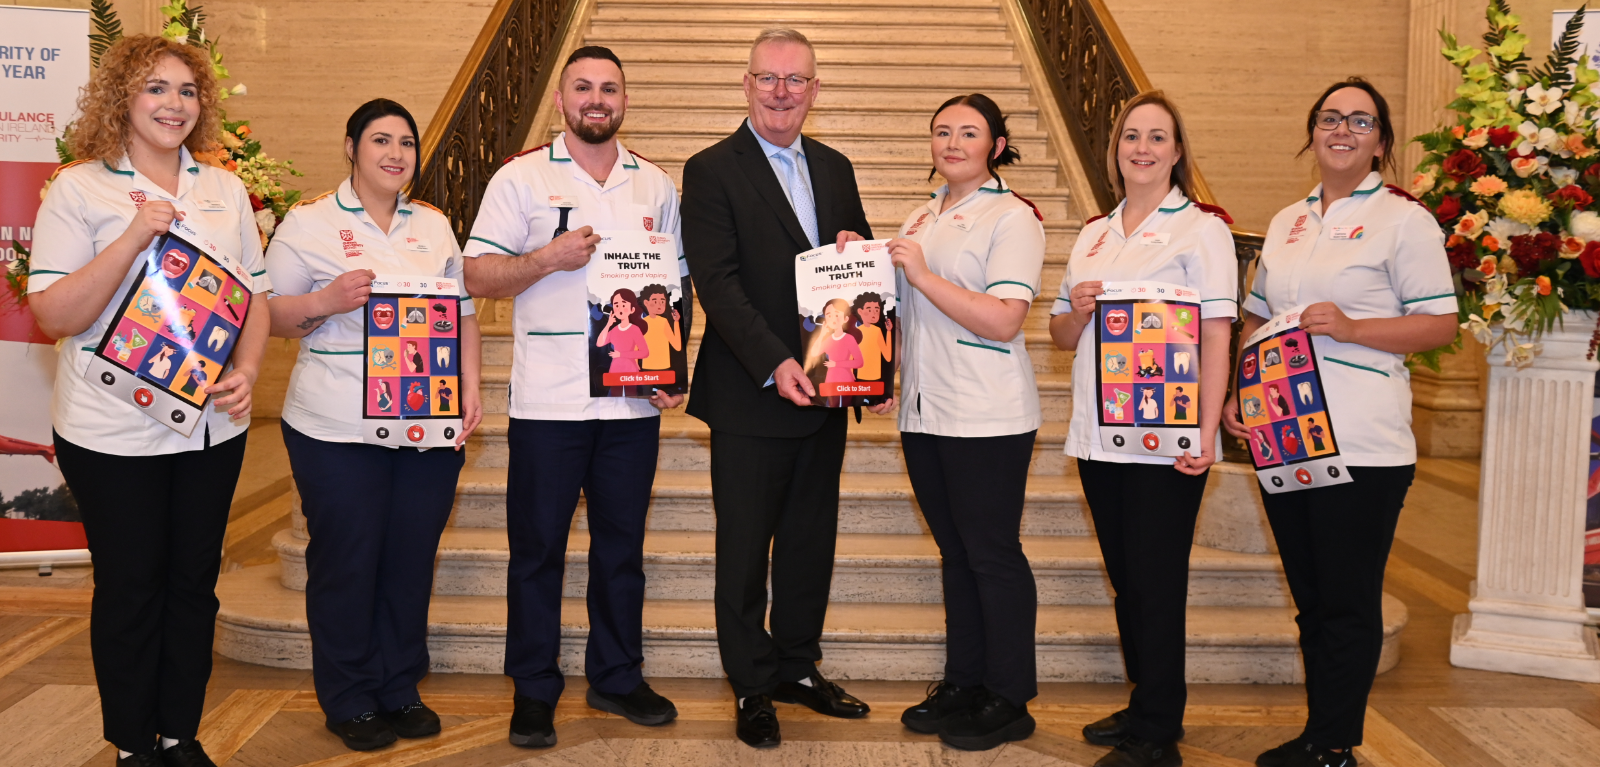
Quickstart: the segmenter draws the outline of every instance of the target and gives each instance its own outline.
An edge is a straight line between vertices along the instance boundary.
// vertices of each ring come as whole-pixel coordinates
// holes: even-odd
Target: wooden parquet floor
[[[1088,767],[1106,750],[1083,742],[1078,729],[1124,704],[1128,687],[1120,684],[1045,684],[1032,705],[1040,730],[1029,740],[977,755],[952,751],[931,737],[912,734],[898,723],[899,711],[921,699],[925,682],[850,682],[848,688],[875,708],[865,720],[839,721],[780,703],[785,743],[777,750],[757,753],[733,739],[731,692],[720,679],[651,679],[656,689],[676,701],[681,718],[669,726],[647,729],[585,707],[583,679],[571,678],[558,710],[558,746],[538,751],[519,750],[505,742],[513,688],[499,675],[434,674],[423,685],[423,698],[443,717],[444,733],[365,754],[349,752],[325,729],[308,671],[262,668],[216,656],[200,738],[217,763],[229,767],[502,767],[510,765],[878,765],[1020,765]],[[1578,767],[1600,759],[1600,686],[1452,668],[1448,663],[1449,623],[1465,608],[1475,549],[1477,466],[1473,461],[1424,459],[1413,488],[1389,566],[1387,589],[1411,610],[1398,669],[1378,677],[1367,711],[1366,744],[1356,750],[1362,764],[1380,767]],[[88,570],[62,569],[47,580],[25,571],[0,572],[0,763],[8,767],[110,767],[116,753],[103,741],[88,640]],[[1305,714],[1303,686],[1191,685],[1182,755],[1194,767],[1248,767],[1258,752],[1298,734]],[[272,561],[271,535],[288,524],[288,469],[275,422],[262,422],[253,430],[246,476],[242,478],[227,537],[226,568]]]

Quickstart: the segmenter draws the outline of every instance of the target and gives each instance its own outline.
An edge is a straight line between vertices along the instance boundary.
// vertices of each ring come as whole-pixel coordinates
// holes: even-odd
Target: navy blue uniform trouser
[[[219,607],[215,592],[230,506],[244,456],[247,434],[199,450],[150,456],[119,456],[97,452],[54,435],[58,464],[81,514],[94,568],[90,632],[92,659],[101,702],[104,737],[118,748],[135,754],[153,751],[157,735],[183,740],[196,737],[211,670],[215,620]]]
[[[420,700],[417,686],[430,670],[426,636],[436,553],[454,501],[465,452],[440,447],[424,451],[359,443],[328,442],[308,437],[284,422],[282,429],[308,530],[306,604],[313,651],[313,678],[320,704],[329,722],[344,721],[368,712],[391,711]]]
[[[1382,598],[1384,573],[1403,503],[1415,476],[1415,464],[1389,467],[1347,467],[1352,482],[1279,494],[1261,493],[1296,607],[1306,679],[1308,722],[1303,737],[1324,749],[1361,746],[1366,705],[1380,660],[1383,638]]]
[[[581,489],[586,502],[590,540],[587,594],[589,627],[584,670],[590,685],[601,692],[627,694],[642,682],[642,613],[645,590],[642,546],[659,448],[660,416],[634,419],[569,421],[511,419],[509,434],[510,462],[507,509],[510,556],[507,591],[508,617],[505,673],[513,679],[517,693],[555,706],[565,684],[560,667],[562,594],[568,537]]]
[[[1033,573],[1019,540],[1029,466],[1037,431],[1020,434],[975,439],[902,432],[902,444],[909,478],[924,519],[940,549],[947,636],[946,682],[963,687],[981,685],[1018,707],[1037,696],[1036,644],[1037,594]]]
[[[1183,733],[1182,722],[1186,704],[1186,615],[1190,559],[1197,518],[1209,472],[1196,477],[1178,472],[1169,464],[1122,463],[1079,459],[1077,464],[1106,570],[1113,589],[1113,602],[1127,678],[1134,686],[1128,705],[1131,733],[1148,741],[1167,742],[1175,740]]]

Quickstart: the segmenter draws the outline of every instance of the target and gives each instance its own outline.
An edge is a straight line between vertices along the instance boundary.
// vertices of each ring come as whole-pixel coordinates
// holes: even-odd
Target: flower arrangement
[[[1591,89],[1600,78],[1578,55],[1578,37],[1585,11],[1577,10],[1542,66],[1530,68],[1524,49],[1528,39],[1504,0],[1489,0],[1483,49],[1459,44],[1455,36],[1441,29],[1442,54],[1461,71],[1462,82],[1448,108],[1455,113],[1455,124],[1414,138],[1426,151],[1411,183],[1411,193],[1432,210],[1447,236],[1447,252],[1459,295],[1461,327],[1490,349],[1503,345],[1507,363],[1526,367],[1541,350],[1537,339],[1572,309],[1600,309],[1600,212],[1594,202],[1600,194],[1600,148],[1596,144],[1596,120],[1600,118],[1600,96]],[[1460,345],[1416,356],[1437,370],[1437,354]]]

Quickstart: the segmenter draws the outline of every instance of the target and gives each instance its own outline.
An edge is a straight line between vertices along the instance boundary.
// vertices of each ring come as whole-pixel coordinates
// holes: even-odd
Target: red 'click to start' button
[[[602,375],[603,385],[612,386],[667,385],[675,383],[675,371],[667,370],[665,371],[651,371],[608,373]]]
[[[819,385],[818,390],[819,396],[827,397],[838,396],[860,396],[881,395],[884,391],[884,383],[880,381],[870,382],[824,382]]]

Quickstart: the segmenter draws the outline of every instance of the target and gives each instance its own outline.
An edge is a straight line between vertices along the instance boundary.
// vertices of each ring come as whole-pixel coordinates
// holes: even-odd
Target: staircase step
[[[911,64],[933,67],[993,66],[999,63],[1020,66],[1010,41],[982,41],[967,39],[954,39],[933,46],[910,36],[907,31],[899,30],[904,37],[898,42],[878,42],[858,34],[854,41],[816,44],[819,73],[848,64]],[[664,36],[645,25],[631,24],[626,26],[641,32],[637,37],[626,35],[608,36],[595,40],[592,34],[589,44],[605,46],[613,50],[628,68],[647,66],[649,62],[672,60],[698,60],[711,62],[748,61],[752,37],[738,38],[693,36],[682,40]]]
[[[939,679],[944,669],[945,614],[941,604],[856,602],[830,604],[821,640],[828,676],[838,679]],[[1187,676],[1190,683],[1298,683],[1303,681],[1293,607],[1190,606],[1187,619],[1188,647]],[[224,656],[249,663],[284,668],[310,669],[311,652],[303,593],[282,588],[277,563],[222,574],[216,589],[221,602],[215,649]],[[1038,607],[1037,652],[1040,682],[1119,682],[1124,680],[1121,652],[1112,607],[1095,605],[1045,606]],[[431,599],[428,640],[433,671],[464,673],[503,673],[506,626],[506,598],[489,596],[442,596]],[[643,606],[644,673],[651,677],[722,677],[712,601],[649,600]],[[563,599],[561,667],[566,674],[581,674],[588,624],[585,600]],[[1399,660],[1399,635],[1409,617],[1403,603],[1384,595],[1384,646],[1379,672],[1392,668]]]
[[[594,21],[644,23],[696,21],[713,17],[723,23],[735,22],[758,23],[767,26],[787,26],[804,30],[813,23],[848,24],[878,26],[895,17],[927,18],[936,13],[938,20],[952,27],[979,24],[989,26],[1006,23],[997,6],[968,3],[953,3],[933,6],[917,3],[883,2],[877,0],[867,3],[820,3],[812,2],[778,5],[744,2],[719,3],[708,0],[692,2],[607,2],[598,6],[593,16]]]
[[[859,188],[884,187],[916,187],[925,195],[938,189],[942,182],[936,177],[929,181],[930,162],[928,158],[892,157],[850,157]],[[1010,186],[1031,199],[1033,190],[1063,191],[1064,187],[1059,186],[1059,166],[1044,158],[1037,158],[1031,162],[1026,161],[1001,168],[1000,174]],[[682,169],[690,155],[673,154],[658,157],[646,156],[649,161],[666,171],[681,191]],[[630,110],[630,120],[635,118]]]
[[[921,132],[925,146],[933,110],[919,107],[889,108],[873,104],[848,104],[813,108],[808,114],[804,130],[806,136],[821,131],[846,131],[881,130],[911,132]],[[647,129],[653,126],[710,127],[726,135],[739,126],[748,115],[748,107],[741,94],[736,91],[728,95],[738,97],[733,101],[721,100],[704,104],[690,105],[629,106],[625,118],[625,128]],[[1007,113],[1007,128],[1014,132],[1039,132],[1036,109],[1025,108]]]
[[[864,130],[808,132],[808,136],[846,155],[902,157],[922,161],[930,155],[926,127],[914,131]],[[683,126],[647,126],[629,121],[618,136],[626,146],[646,157],[670,154],[692,155],[722,140],[738,125],[738,119],[733,119],[723,128],[699,128]],[[1032,131],[1012,134],[1015,144],[1026,157],[1048,158],[1047,135],[1042,132]],[[552,125],[550,135],[539,143],[548,142],[565,129],[565,125]]]
[[[936,91],[923,86],[881,82],[843,82],[824,76],[815,109],[821,110],[844,105],[921,109],[931,116],[933,110],[951,96],[963,91],[953,86]],[[630,64],[627,86],[631,106],[715,103],[730,98],[743,99],[739,79],[725,80],[692,79],[676,76],[672,69],[653,69],[648,72],[635,72]],[[985,86],[983,92],[997,102],[1005,111],[1036,105],[1026,84],[1019,82],[1014,84]],[[543,138],[533,144],[543,143]]]
[[[1002,44],[1009,50],[1012,46],[1004,21],[964,24],[959,27],[911,19],[894,25],[900,40],[863,43],[861,25],[852,21],[841,22],[818,20],[808,22],[803,32],[819,51],[871,45],[890,49],[923,46],[973,46]],[[585,43],[591,45],[666,41],[684,44],[722,43],[739,45],[738,54],[747,55],[752,42],[762,31],[771,26],[770,22],[731,22],[725,19],[657,20],[648,22],[620,21],[602,15],[592,19]],[[624,67],[630,62],[624,57]]]

